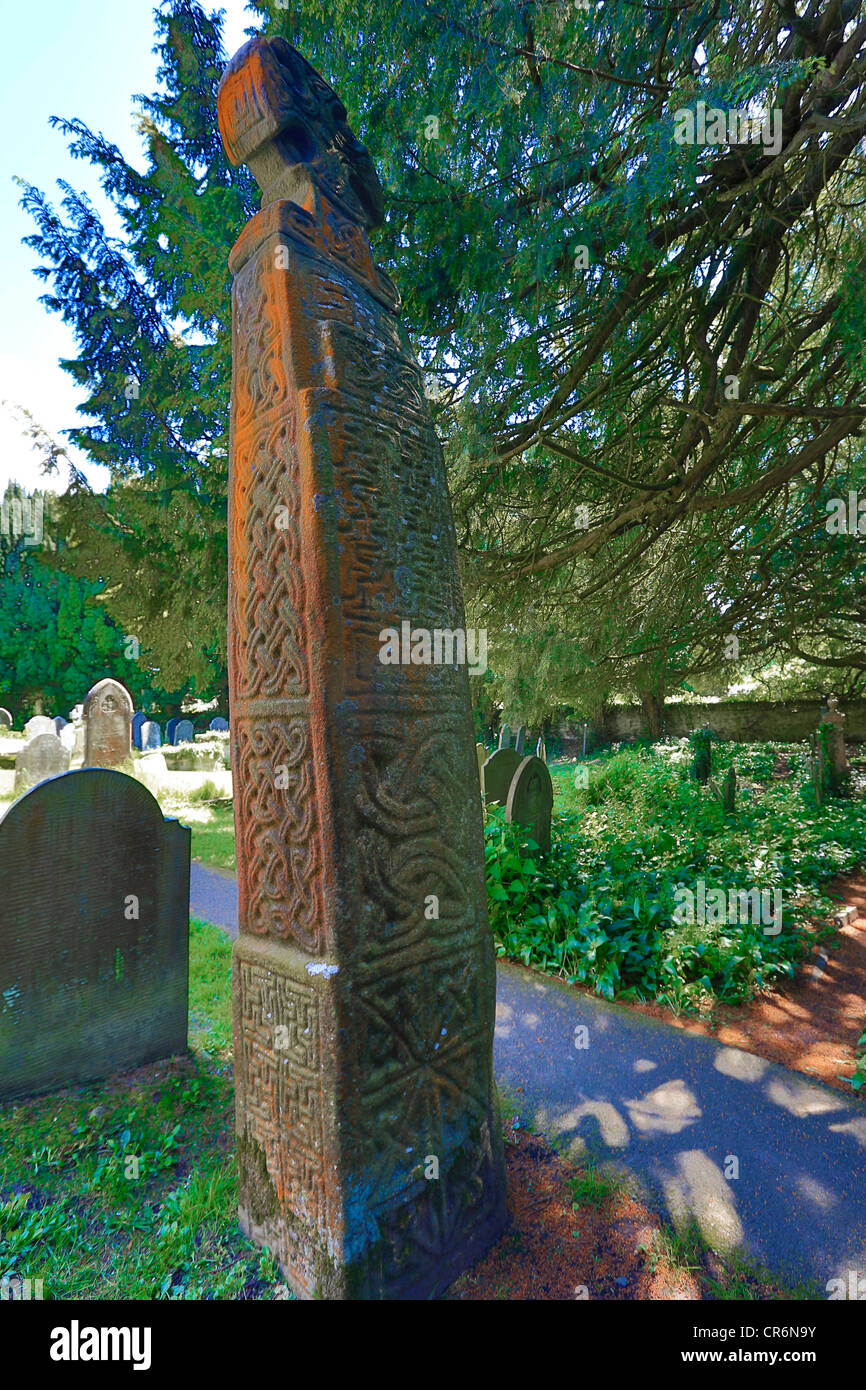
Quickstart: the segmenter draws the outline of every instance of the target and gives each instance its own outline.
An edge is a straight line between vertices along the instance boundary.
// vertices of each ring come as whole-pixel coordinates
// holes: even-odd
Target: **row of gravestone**
[[[483,744],[477,743],[476,750],[483,803],[485,807],[495,804],[505,807],[507,822],[523,826],[543,854],[550,850],[553,795],[552,779],[546,763],[540,756],[524,755],[516,748],[501,746],[490,756]]]
[[[498,744],[498,749],[512,749],[521,756],[525,756],[526,732],[526,727],[520,724],[514,734],[507,723],[501,726]],[[544,739],[542,734],[537,740],[535,756],[546,763],[547,759],[546,748]]]
[[[131,728],[133,745],[142,752],[160,748],[163,742],[161,726],[156,722],[150,721],[142,711],[138,711],[133,715]],[[172,718],[167,722],[165,730],[165,743],[174,746],[187,742],[192,742],[194,737],[194,727],[191,721],[187,719]],[[220,716],[216,716],[208,725],[208,732],[227,732],[229,728],[228,722]]]

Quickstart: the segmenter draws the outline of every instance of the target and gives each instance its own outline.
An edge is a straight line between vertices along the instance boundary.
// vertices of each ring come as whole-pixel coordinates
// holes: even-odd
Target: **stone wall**
[[[668,736],[683,737],[700,727],[709,726],[722,738],[740,742],[761,741],[789,741],[807,738],[818,725],[822,702],[818,700],[780,701],[728,701],[689,703],[668,703],[665,707],[664,730]],[[606,743],[631,740],[648,736],[645,713],[640,706],[615,706],[609,713],[603,728],[590,723],[587,740],[588,751]],[[580,754],[583,744],[583,723],[567,720],[550,729],[550,738],[561,742],[563,753],[570,756]],[[846,735],[852,741],[866,741],[866,701],[854,701],[841,706],[846,717]]]

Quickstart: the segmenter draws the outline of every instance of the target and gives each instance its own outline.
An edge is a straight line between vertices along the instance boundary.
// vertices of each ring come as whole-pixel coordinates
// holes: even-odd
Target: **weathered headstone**
[[[50,731],[36,734],[17,754],[15,762],[14,796],[18,796],[47,778],[54,777],[68,770],[70,758],[69,752],[54,732],[52,727]]]
[[[489,755],[485,745],[477,741],[475,747],[479,778],[479,785],[483,787],[482,769]]]
[[[118,772],[88,768],[37,786],[13,805],[0,824],[0,1098],[5,1099],[96,1079],[186,1050],[190,831],[175,821],[165,821],[153,796],[137,781]]]
[[[542,852],[546,853],[550,848],[553,795],[552,780],[546,764],[536,757],[528,756],[522,760],[512,779],[507,798],[506,813],[507,820],[523,827]]]
[[[509,725],[505,724],[501,726],[498,744],[498,749],[510,749],[512,745],[512,731]]]
[[[117,681],[107,678],[93,686],[86,697],[83,708],[85,731],[85,763],[87,767],[116,767],[131,755],[131,726],[133,707],[129,692]]]
[[[53,720],[45,716],[40,715],[36,715],[26,722],[24,726],[24,732],[29,741],[39,735],[49,733],[56,735],[56,731]]]
[[[177,743],[176,734],[177,725],[181,722],[179,718],[173,717],[167,721],[165,733],[166,735],[166,743],[173,745]]]
[[[846,715],[839,709],[836,695],[828,695],[825,722],[831,726],[832,732],[829,740],[834,780],[834,785],[837,787],[844,783],[850,772],[845,745],[845,729]]]
[[[79,729],[83,738],[83,729],[71,723],[67,723],[60,732],[59,737],[62,745],[67,750],[71,757],[76,753],[76,745],[79,735]],[[83,753],[83,743],[80,751]]]
[[[525,746],[525,726],[521,725],[517,729],[514,742],[514,749],[521,757],[524,756]]]
[[[142,746],[141,735],[141,727],[147,720],[147,715],[142,711],[136,711],[133,715],[131,723],[131,729],[132,741],[135,748],[141,750]]]
[[[327,1298],[425,1298],[443,1289],[499,1236],[506,1217],[500,1128],[491,1068],[495,994],[493,943],[486,923],[482,841],[466,665],[381,663],[381,630],[409,621],[427,630],[460,630],[464,620],[442,456],[426,405],[421,377],[399,322],[397,291],[373,262],[366,230],[383,216],[381,190],[369,156],[353,137],[337,96],[285,40],[256,38],[231,61],[218,94],[220,126],[231,163],[247,162],[263,189],[263,210],[248,223],[234,248],[232,438],[229,490],[229,653],[240,919],[233,966],[237,1129],[241,1223],[250,1237],[274,1251],[295,1291]]]
[[[11,712],[4,707],[0,706],[0,728],[4,728],[11,729],[13,725],[13,718]]]
[[[210,721],[209,728],[210,731],[226,732],[229,728],[229,723],[222,717],[218,716]]]
[[[496,750],[485,762],[482,769],[482,792],[485,805],[497,804],[505,807],[512,778],[521,762],[521,758],[513,748],[504,747]]]
[[[143,751],[149,751],[161,748],[161,734],[160,725],[156,722],[147,720],[140,726],[140,746]]]
[[[179,721],[175,727],[174,734],[174,743],[177,744],[188,742],[192,742],[194,737],[194,726],[190,720],[184,719]]]

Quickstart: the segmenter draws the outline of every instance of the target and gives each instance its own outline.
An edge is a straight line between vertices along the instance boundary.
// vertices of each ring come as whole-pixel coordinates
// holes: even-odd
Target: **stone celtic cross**
[[[366,232],[383,219],[382,193],[371,158],[353,135],[337,95],[287,42],[257,37],[235,55],[218,94],[220,130],[231,162],[248,164],[263,192],[262,210],[248,222],[234,249],[232,431],[229,504],[231,741],[236,811],[240,928],[233,959],[235,1056],[241,1224],[254,1240],[271,1248],[297,1293],[328,1298],[419,1298],[440,1292],[492,1243],[505,1222],[504,1170],[492,1068],[495,986],[493,949],[486,918],[478,780],[465,665],[382,665],[380,633],[407,620],[430,629],[462,629],[464,618],[442,454],[426,406],[419,370],[400,323],[396,287],[374,264]]]

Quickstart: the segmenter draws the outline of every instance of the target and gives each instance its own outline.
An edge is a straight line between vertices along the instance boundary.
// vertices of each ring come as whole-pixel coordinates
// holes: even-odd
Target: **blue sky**
[[[47,124],[51,115],[78,117],[116,143],[130,162],[144,164],[141,142],[133,126],[133,94],[154,90],[157,60],[154,52],[153,0],[40,0],[38,7],[22,4],[6,7],[3,28],[7,54],[0,103],[5,138],[0,147],[0,319],[0,494],[11,477],[30,489],[36,485],[62,490],[65,479],[45,479],[12,405],[23,404],[53,436],[83,420],[75,410],[81,395],[57,360],[75,354],[72,336],[58,316],[47,312],[38,300],[47,287],[31,273],[37,257],[20,240],[34,230],[31,220],[18,205],[20,191],[12,179],[17,176],[41,188],[56,202],[58,177],[87,192],[100,207],[104,206],[98,182],[87,164],[70,158],[63,135]],[[204,5],[207,10],[223,9],[226,15],[225,44],[231,54],[241,45],[254,17],[246,11],[246,0],[222,0]],[[76,460],[96,488],[107,482],[107,470],[87,465],[79,454]]]

